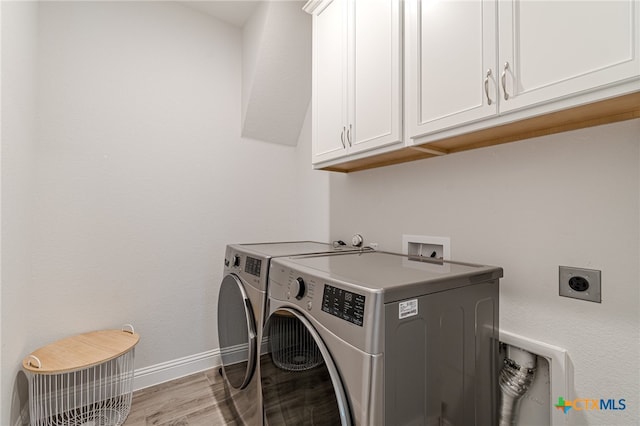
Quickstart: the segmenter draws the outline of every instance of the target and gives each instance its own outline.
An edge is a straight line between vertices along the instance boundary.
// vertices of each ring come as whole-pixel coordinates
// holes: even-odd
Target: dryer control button
[[[308,301],[307,304],[307,310],[311,311],[312,309],[312,301]]]
[[[294,280],[292,289],[296,299],[301,300],[304,296],[306,292],[306,287],[303,278],[299,277]]]

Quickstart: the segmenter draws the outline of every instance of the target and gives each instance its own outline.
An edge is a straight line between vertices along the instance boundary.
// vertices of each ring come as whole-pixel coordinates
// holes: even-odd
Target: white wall
[[[329,239],[330,219],[329,211],[330,187],[330,174],[322,171],[312,170],[311,162],[312,154],[311,127],[312,123],[311,112],[311,106],[309,105],[300,133],[299,140],[296,149],[296,156],[297,170],[296,178],[298,182],[296,207],[293,209],[299,212],[295,216],[304,215],[297,220],[301,221],[297,226],[303,229],[309,234],[311,239],[318,241],[333,241]],[[342,235],[342,239],[347,237]]]
[[[240,138],[242,30],[172,2],[41,2],[37,22],[32,15],[26,27],[5,27],[5,20],[14,19],[3,9],[3,63],[5,58],[5,33],[17,38],[16,46],[29,45],[37,31],[37,58],[21,67],[18,81],[25,92],[31,75],[36,82],[37,101],[23,117],[37,116],[35,135],[27,125],[19,127],[21,141],[34,139],[33,149],[7,168],[4,164],[6,145],[3,134],[3,179],[2,396],[3,409],[0,424],[9,424],[8,402],[13,396],[21,359],[35,348],[67,335],[131,323],[142,336],[136,351],[137,370],[218,348],[215,309],[226,243],[298,239],[328,240],[328,175],[309,170],[310,145],[308,117],[297,148]],[[21,256],[18,236],[8,239],[7,221],[21,222],[16,208],[6,209],[5,199],[27,186],[27,177],[9,181],[9,173],[26,165],[32,176],[33,207],[26,212],[33,216],[33,226],[20,228],[24,237],[30,233],[29,274],[16,283],[5,280],[8,260]],[[5,115],[5,94],[3,90],[3,133],[8,122],[24,118]],[[12,81],[3,68],[3,87]],[[325,193],[320,197],[308,188]]]
[[[260,4],[243,28],[243,56],[242,135],[264,141],[292,146],[296,146],[311,96],[311,16],[303,11],[304,1],[273,1]]]
[[[331,233],[333,238],[360,231],[369,242],[378,242],[382,249],[400,251],[402,233],[451,237],[452,259],[503,266],[505,275],[501,283],[501,328],[567,349],[574,368],[576,398],[626,398],[626,411],[571,412],[570,424],[635,424],[640,416],[640,378],[638,374],[640,354],[640,247],[640,119],[405,164],[345,175],[333,174],[330,182]],[[567,265],[602,270],[602,304],[558,297],[558,265]]]
[[[256,7],[242,29],[243,34],[242,77],[242,124],[245,121],[251,93],[252,93],[252,85],[255,76],[257,63],[259,58],[259,51],[261,44],[261,36],[265,27],[270,6],[268,2],[260,2]]]
[[[17,386],[18,382],[24,384],[24,376],[17,376],[24,351],[28,347],[30,330],[25,323],[34,312],[32,308],[30,257],[31,252],[30,241],[31,231],[33,175],[34,168],[36,96],[35,87],[36,76],[37,14],[37,4],[30,2],[10,2],[2,1],[1,35],[2,39],[1,98],[1,203],[1,227],[2,243],[0,296],[1,306],[1,341],[0,424],[9,426],[9,415],[20,411],[20,406],[26,402],[25,386]],[[19,387],[20,391],[14,394],[12,390]]]
[[[505,267],[501,301],[502,328],[568,349],[575,371],[575,397],[628,399],[626,412],[572,413],[571,424],[633,424],[639,416],[640,296],[640,119],[402,165],[344,175],[310,171],[309,112],[296,149],[240,138],[242,31],[170,2],[44,2],[39,4],[2,2],[2,335],[1,424],[12,424],[20,360],[31,350],[65,335],[132,322],[143,337],[137,351],[137,369],[216,349],[215,305],[225,243],[306,238],[314,239],[345,238],[358,231],[388,250],[399,250],[402,233],[451,237],[453,258]],[[567,265],[599,269],[603,272],[603,304],[592,304],[557,296],[557,265]]]

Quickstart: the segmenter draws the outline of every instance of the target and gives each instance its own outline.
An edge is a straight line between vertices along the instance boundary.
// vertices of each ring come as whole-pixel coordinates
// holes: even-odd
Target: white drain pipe
[[[515,426],[517,422],[518,413],[520,401],[530,387],[534,379],[536,364],[536,355],[529,352],[513,346],[507,345],[507,352],[503,367],[500,373],[499,379],[499,383],[501,391],[501,403],[499,415],[499,426]]]

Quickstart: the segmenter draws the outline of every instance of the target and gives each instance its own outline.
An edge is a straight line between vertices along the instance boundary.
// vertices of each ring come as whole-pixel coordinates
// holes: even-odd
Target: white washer
[[[403,255],[379,252],[281,258],[271,261],[268,295],[268,313],[263,331],[267,346],[260,356],[260,366],[265,422],[270,425],[465,425],[483,426],[496,423],[497,394],[496,390],[498,335],[498,287],[502,268],[462,263],[409,258]]]
[[[350,251],[362,249],[347,246],[336,246],[332,244],[309,241],[297,241],[295,242],[284,242],[228,245],[226,249],[224,275],[220,287],[218,299],[218,334],[222,364],[221,372],[225,378],[236,417],[248,425],[254,426],[263,425],[261,392],[260,392],[258,356],[262,337],[261,332],[265,313],[266,293],[271,258],[304,254]]]

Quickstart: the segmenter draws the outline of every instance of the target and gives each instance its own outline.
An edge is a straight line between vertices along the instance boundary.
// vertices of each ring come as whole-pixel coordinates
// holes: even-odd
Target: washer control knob
[[[231,268],[232,267],[238,267],[240,264],[240,257],[237,255],[233,255],[230,261]]]
[[[304,280],[300,277],[299,277],[294,280],[293,285],[293,293],[295,296],[296,300],[301,300],[304,296],[306,292],[306,286]]]

